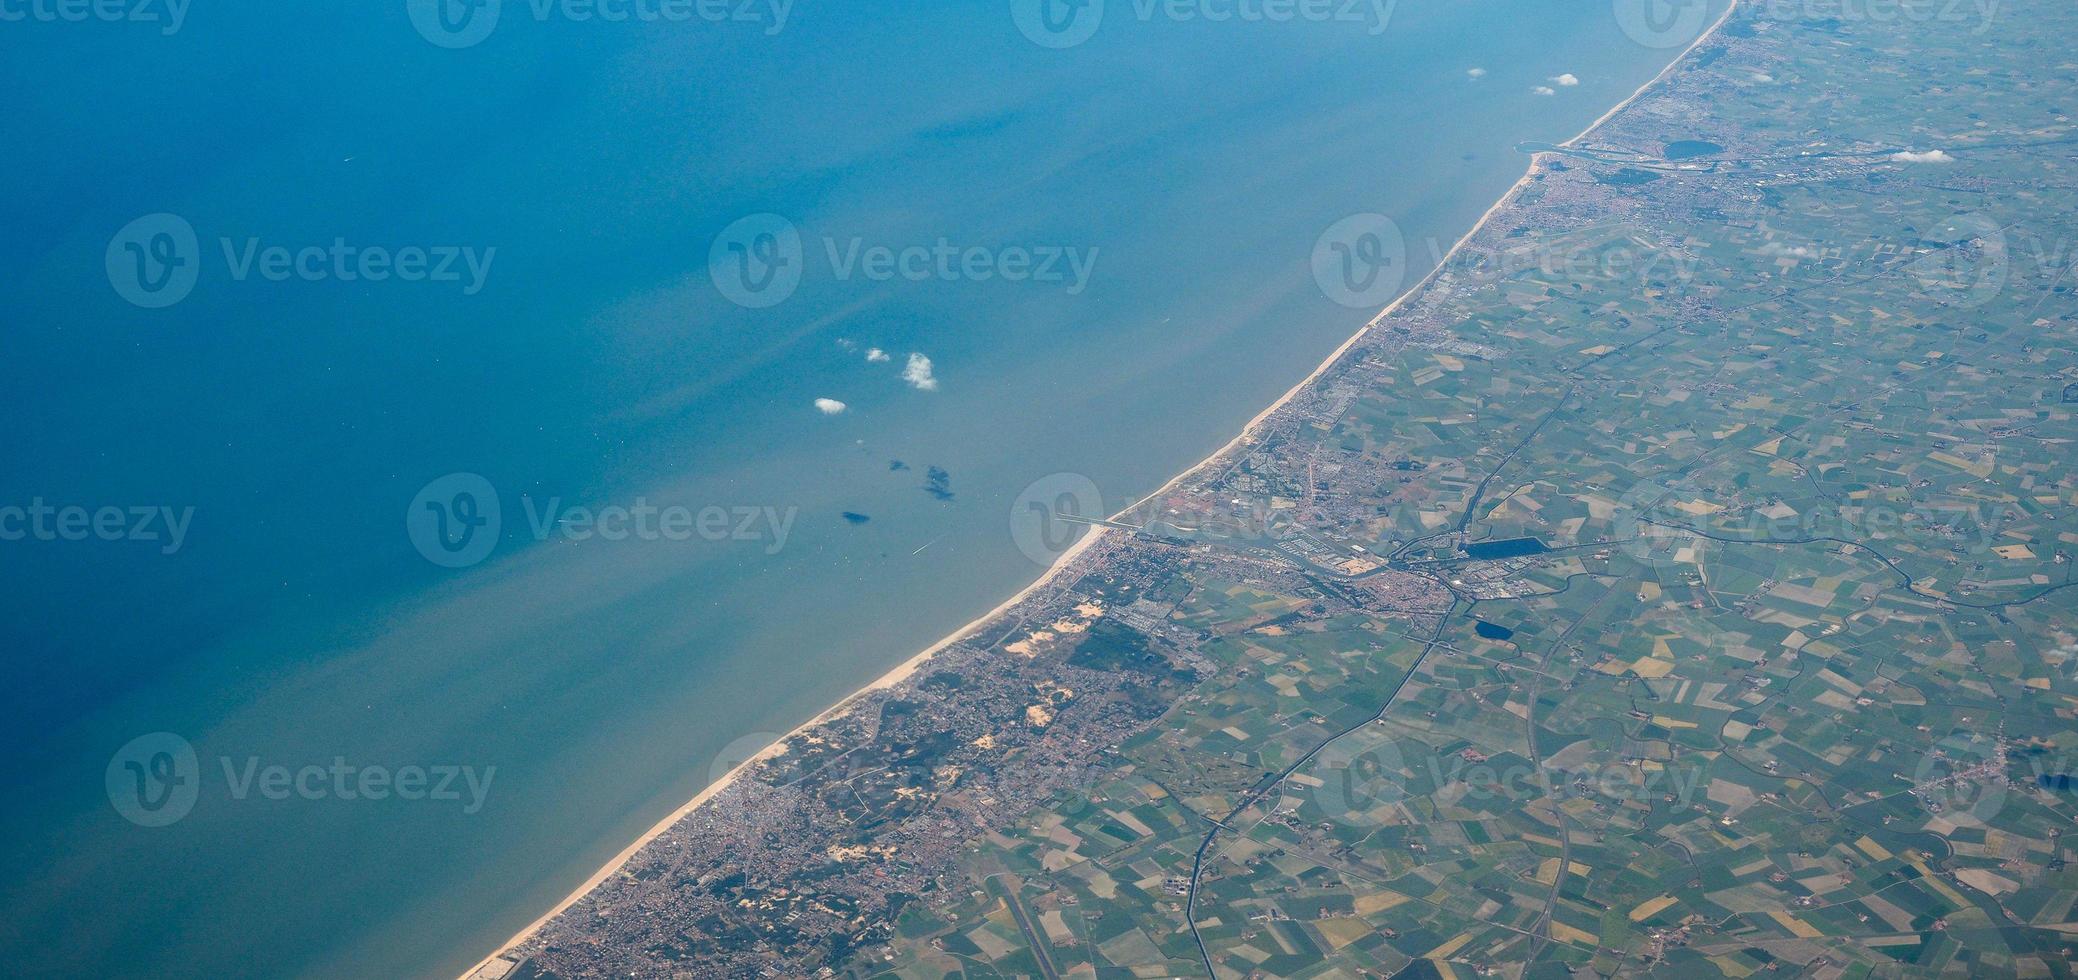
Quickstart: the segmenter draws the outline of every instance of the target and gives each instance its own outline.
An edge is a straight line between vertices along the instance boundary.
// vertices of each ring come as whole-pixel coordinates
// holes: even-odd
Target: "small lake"
[[[1529,556],[1546,552],[1550,549],[1536,538],[1517,538],[1467,545],[1465,551],[1470,557],[1477,560],[1494,560]]]

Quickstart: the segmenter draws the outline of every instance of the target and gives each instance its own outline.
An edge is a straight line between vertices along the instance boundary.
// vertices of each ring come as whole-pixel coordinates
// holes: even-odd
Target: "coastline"
[[[1433,269],[1409,286],[1326,357],[1314,370],[1247,422],[1233,439],[1113,516],[1113,520],[1122,517],[1172,489],[1183,480],[1220,461],[1231,451],[1247,443],[1259,427],[1341,359],[1359,341],[1411,299],[1419,295],[1448,266],[1452,258],[1482,230],[1495,215],[1512,203],[1519,193],[1539,175],[1546,150],[1532,153],[1525,174],[1507,189],[1442,256]],[[1688,59],[1695,49],[1714,37],[1738,8],[1740,0],[1730,0],[1724,13],[1660,71],[1578,133],[1554,146],[1565,149],[1584,139],[1656,87]]]
[[[639,852],[693,812],[728,788],[755,764],[783,753],[790,740],[850,710],[859,697],[900,684],[949,646],[976,632],[1051,582],[1113,529],[1094,525],[1091,530],[1054,560],[1038,578],[988,611],[801,724],[718,779],[629,844],[558,903],[459,974],[458,980],[469,980],[516,947],[532,939],[544,927],[622,869]],[[1114,519],[1130,513],[1207,468],[1219,464],[1236,449],[1248,445],[1263,424],[1329,370],[1376,327],[1428,287],[1449,265],[1452,259],[1541,174],[1545,151],[1533,152],[1525,172],[1467,230],[1423,277],[1402,289],[1392,301],[1337,347],[1312,371],[1248,421],[1231,440],[1113,515]],[[1671,76],[1702,45],[1715,37],[1738,9],[1741,0],[1730,0],[1723,13],[1651,78],[1572,137],[1555,145],[1563,149],[1574,145],[1613,119]]]
[[[979,630],[1049,583],[1114,528],[1092,525],[1090,531],[1067,548],[1038,578],[990,610],[845,697],[742,762],[630,843],[554,906],[461,973],[457,980],[468,980],[515,948],[533,938],[540,930],[618,872],[640,851],[698,808],[720,794],[757,763],[782,754],[792,739],[850,710],[854,703],[865,695],[894,686],[907,679],[946,648]]]

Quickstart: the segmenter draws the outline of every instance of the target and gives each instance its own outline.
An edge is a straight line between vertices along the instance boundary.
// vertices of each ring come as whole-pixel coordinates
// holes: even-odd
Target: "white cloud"
[[[1487,69],[1480,67],[1473,67],[1466,72],[1467,76],[1472,79],[1479,79],[1487,76]]]
[[[883,350],[879,348],[872,348],[867,351],[866,356],[866,360],[871,363],[878,363],[890,361],[890,356]]]
[[[1893,154],[1891,160],[1902,163],[1952,163],[1954,158],[1942,150],[1936,149],[1922,152],[1903,151]]]
[[[902,378],[913,387],[922,391],[933,391],[938,389],[938,382],[934,375],[932,361],[922,354],[913,352],[908,355],[907,363],[902,373]]]
[[[1564,73],[1549,79],[1561,87],[1572,87],[1580,84],[1580,80],[1576,75],[1569,73]]]
[[[814,402],[814,407],[824,414],[833,416],[841,414],[848,410],[848,405],[841,401],[829,398],[817,398]]]
[[[856,342],[845,338],[840,338],[836,340],[836,345],[840,348],[846,351],[854,351],[858,348]]]
[[[1761,83],[1771,83],[1776,80],[1771,74],[1765,73],[1754,73],[1751,77],[1754,82]]]
[[[1542,96],[1550,96],[1556,94],[1556,90],[1547,86],[1538,86],[1532,89],[1533,93]]]

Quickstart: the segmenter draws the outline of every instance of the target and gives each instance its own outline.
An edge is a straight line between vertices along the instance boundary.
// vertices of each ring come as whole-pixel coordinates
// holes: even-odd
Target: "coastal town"
[[[1778,17],[1745,4],[1657,84],[1580,140],[1536,153],[1529,175],[1439,269],[1235,444],[1166,488],[1107,519],[1063,513],[1096,537],[1021,600],[909,673],[784,740],[541,928],[473,971],[476,979],[625,977],[1154,978],[1556,976],[2071,976],[2078,957],[2078,885],[2065,832],[2078,817],[2078,471],[2078,274],[2056,243],[2078,240],[2078,213],[2057,197],[2078,186],[2078,61],[2045,39],[2078,36],[2078,10],[2036,7],[2037,22],[1964,38],[1932,21]]]

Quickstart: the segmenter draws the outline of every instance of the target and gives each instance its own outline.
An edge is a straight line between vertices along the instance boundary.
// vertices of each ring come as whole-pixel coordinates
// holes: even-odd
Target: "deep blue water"
[[[1012,500],[1049,473],[1081,473],[1120,506],[1213,449],[1371,315],[1323,295],[1309,261],[1322,232],[1354,213],[1389,214],[1408,237],[1408,281],[1522,172],[1517,142],[1565,139],[1658,69],[1670,52],[1632,43],[1602,3],[1402,0],[1388,25],[1142,22],[1121,2],[1086,44],[1052,51],[1022,37],[1005,5],[799,4],[776,33],[765,23],[578,23],[509,2],[493,35],[462,50],[427,43],[404,5],[195,4],[181,23],[0,23],[7,181],[0,186],[1,504],[192,514],[180,540],[0,540],[0,765],[14,790],[0,806],[0,973],[179,977],[453,975],[701,786],[730,742],[786,729],[991,605],[1040,571],[1008,529]],[[1069,248],[1092,260],[1086,282],[838,278],[829,257],[859,246],[982,248],[996,271],[1016,249]],[[336,789],[277,800],[232,785],[249,767],[335,765],[496,773],[479,800],[344,799]],[[751,540],[534,539],[528,507],[650,505],[788,518],[753,527]],[[404,521],[422,487],[454,472],[482,475],[502,508],[505,529],[488,561],[454,570],[421,557]],[[804,241],[799,288],[775,307],[743,308],[714,287],[709,257],[725,228],[763,212],[783,215]],[[180,735],[197,753],[193,811],[167,827],[140,827],[117,810],[125,744],[155,731]],[[159,310],[125,300],[123,228],[163,211],[194,230],[193,291]],[[455,249],[491,259],[480,281],[341,280],[333,244],[356,253]],[[242,258],[274,245],[327,253],[274,282]],[[900,377],[911,351],[930,357],[935,391]],[[1564,72],[1582,83],[1533,94]]]

